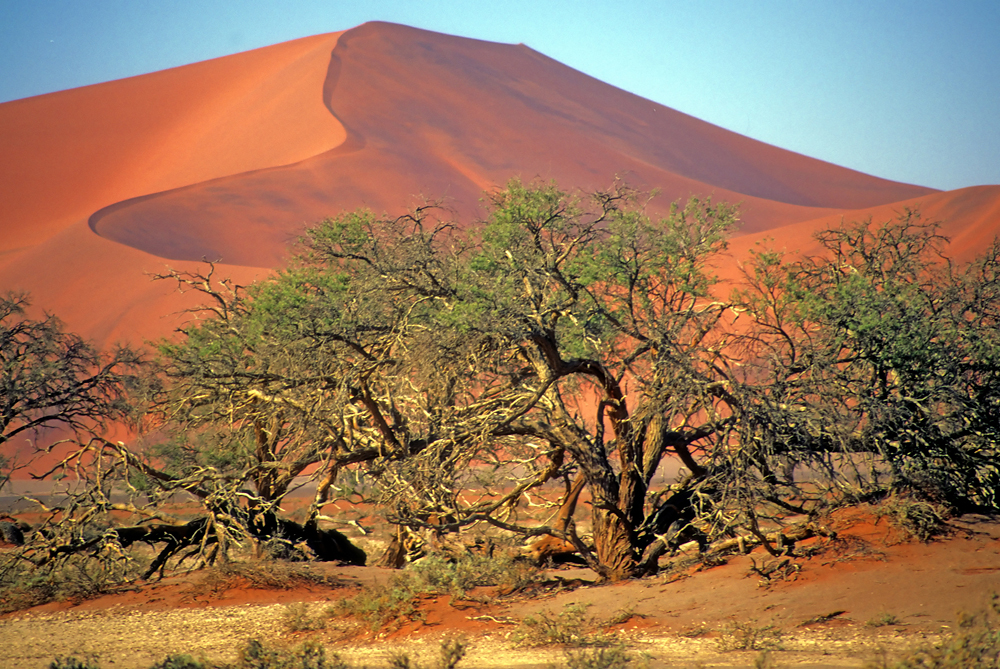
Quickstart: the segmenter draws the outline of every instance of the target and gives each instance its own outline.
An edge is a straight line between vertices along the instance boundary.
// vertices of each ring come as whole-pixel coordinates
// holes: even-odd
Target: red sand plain
[[[315,564],[310,567],[336,583],[267,589],[241,577],[220,577],[211,571],[175,576],[90,600],[49,604],[0,617],[0,637],[19,641],[0,645],[0,666],[43,667],[57,655],[97,654],[103,666],[147,667],[172,652],[202,652],[214,659],[228,658],[251,637],[265,638],[269,643],[292,644],[309,637],[354,662],[385,667],[391,654],[403,650],[429,657],[438,639],[462,635],[469,643],[470,655],[461,667],[547,667],[562,660],[560,648],[516,649],[509,638],[518,621],[544,611],[554,617],[570,604],[587,607],[586,617],[603,621],[618,615],[625,620],[608,628],[636,653],[648,652],[650,668],[702,666],[725,667],[758,667],[759,651],[721,652],[720,640],[734,624],[781,631],[781,640],[772,660],[780,667],[861,667],[875,658],[880,647],[895,652],[930,641],[958,628],[962,615],[982,611],[1000,584],[1000,523],[977,515],[951,519],[951,535],[928,544],[912,542],[864,508],[836,512],[829,525],[838,536],[800,541],[786,576],[766,581],[753,571],[772,559],[760,547],[747,555],[728,556],[720,566],[691,568],[616,584],[593,585],[594,573],[584,569],[555,570],[536,589],[514,595],[479,589],[468,599],[445,596],[422,598],[418,603],[419,612],[377,633],[349,619],[334,619],[321,631],[291,633],[284,621],[291,605],[308,605],[312,616],[319,616],[330,603],[357,592],[359,585],[387,582],[393,570]]]

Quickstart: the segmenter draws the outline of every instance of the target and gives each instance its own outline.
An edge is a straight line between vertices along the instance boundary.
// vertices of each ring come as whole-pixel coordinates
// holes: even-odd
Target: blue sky
[[[594,1],[494,0],[490,2],[378,0],[0,0],[0,102],[158,70],[318,33],[347,29],[369,20],[385,20],[456,35],[501,42],[522,43],[604,81],[734,131],[786,148],[882,177],[944,189],[1000,182],[1000,0],[905,1],[799,0],[746,2],[713,0],[598,2]]]

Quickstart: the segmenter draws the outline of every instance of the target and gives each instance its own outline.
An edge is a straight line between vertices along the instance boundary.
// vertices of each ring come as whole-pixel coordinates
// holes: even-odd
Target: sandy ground
[[[838,539],[801,542],[785,576],[766,581],[751,570],[772,558],[758,550],[709,569],[679,571],[618,584],[596,584],[593,572],[583,569],[551,571],[549,584],[530,597],[487,597],[484,602],[453,601],[447,595],[422,601],[423,621],[402,625],[391,632],[373,633],[346,619],[330,619],[324,630],[292,634],[286,622],[290,604],[304,602],[316,617],[333,601],[353,593],[362,584],[385,581],[394,572],[370,567],[321,567],[334,585],[268,591],[236,582],[218,585],[199,573],[170,578],[138,589],[72,605],[52,604],[0,617],[0,667],[44,668],[57,656],[95,657],[103,667],[146,668],[171,653],[185,652],[231,662],[248,638],[257,638],[273,644],[294,644],[310,637],[357,666],[384,667],[398,651],[430,663],[442,638],[465,637],[470,651],[460,667],[545,667],[564,663],[564,648],[517,648],[510,638],[518,621],[543,611],[556,614],[572,603],[586,605],[589,618],[605,620],[625,610],[633,615],[608,631],[619,636],[636,658],[644,657],[650,667],[752,667],[761,651],[723,651],[721,645],[735,638],[737,624],[756,630],[774,629],[762,635],[779,667],[861,667],[882,649],[892,652],[937,639],[957,626],[960,613],[983,609],[991,592],[1000,591],[1000,519],[970,516],[952,521],[952,535],[928,544],[907,542],[893,529],[855,510],[837,518]]]

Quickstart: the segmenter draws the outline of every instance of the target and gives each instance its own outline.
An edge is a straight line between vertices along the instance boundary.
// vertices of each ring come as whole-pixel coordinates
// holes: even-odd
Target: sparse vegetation
[[[99,664],[92,658],[79,659],[74,656],[68,657],[58,657],[49,664],[49,669],[100,669]]]
[[[719,636],[717,642],[720,649],[724,651],[745,650],[771,650],[780,648],[782,635],[781,631],[773,625],[761,625],[754,621],[747,622],[734,622],[719,630]]]
[[[565,653],[565,669],[627,669],[634,666],[638,669],[649,664],[641,657],[636,665],[637,659],[621,644],[607,647],[586,648],[577,650],[567,649]]]
[[[489,557],[469,554],[456,561],[449,561],[438,556],[430,556],[393,575],[387,584],[366,586],[354,596],[340,600],[330,607],[331,615],[352,616],[367,623],[373,631],[389,624],[400,625],[408,621],[421,620],[422,614],[418,605],[421,598],[429,596],[448,595],[457,600],[470,598],[469,591],[477,587],[494,586],[505,593],[520,590],[539,579],[539,570],[525,562],[502,556]]]
[[[116,561],[92,559],[92,556],[76,555],[38,565],[13,559],[9,555],[0,557],[0,614],[32,607],[52,601],[63,601],[78,602],[104,594],[121,590],[124,585],[138,576],[140,565],[123,558]]]
[[[922,542],[926,542],[948,530],[945,514],[936,504],[908,496],[894,495],[885,500],[875,508],[876,514],[887,519],[892,526],[902,531],[907,535]]]
[[[570,647],[610,647],[620,643],[619,638],[605,629],[612,623],[587,616],[587,606],[574,603],[566,605],[557,615],[544,611],[524,618],[509,637],[514,644],[525,647],[536,647],[554,645],[560,645]],[[615,613],[612,619],[618,618],[619,614]]]
[[[206,661],[197,659],[188,654],[182,654],[178,655],[171,655],[167,657],[162,661],[151,666],[150,669],[214,669],[211,665],[206,663]]]
[[[344,586],[340,580],[326,575],[307,563],[291,563],[273,560],[233,560],[207,568],[201,580],[202,585],[215,592],[221,592],[235,588],[276,589],[289,589],[305,585],[323,586],[331,588]]]
[[[865,622],[866,626],[875,628],[889,626],[897,625],[901,623],[900,618],[894,614],[886,612],[883,612]]]
[[[316,613],[313,607],[304,602],[299,602],[286,605],[285,610],[285,626],[288,631],[293,633],[317,631],[326,627],[326,616]]]
[[[446,639],[441,641],[439,658],[432,668],[426,669],[454,669],[465,656],[467,649],[465,642],[460,639]],[[413,660],[406,654],[394,654],[390,660],[390,669],[424,669],[424,666]]]
[[[866,665],[866,669],[995,669],[1000,666],[1000,597],[994,594],[988,609],[977,614],[963,617],[958,630],[950,634],[937,644],[918,648],[903,654],[899,658],[891,659],[884,653],[875,661]]]

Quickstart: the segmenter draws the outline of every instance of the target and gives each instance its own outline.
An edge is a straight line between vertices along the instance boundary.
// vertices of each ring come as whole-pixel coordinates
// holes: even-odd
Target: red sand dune
[[[796,253],[811,254],[819,253],[822,249],[813,237],[816,232],[838,226],[843,222],[850,222],[870,220],[875,223],[887,222],[896,218],[907,209],[919,212],[923,221],[940,223],[939,232],[950,241],[945,253],[954,261],[965,263],[982,254],[1000,233],[1000,186],[978,186],[933,194],[889,204],[854,210],[848,210],[814,219],[741,236],[733,240],[729,250],[734,258],[744,257],[749,249],[759,244]]]
[[[792,239],[825,217],[907,201],[933,201],[971,240],[993,235],[1000,196],[995,189],[950,194],[879,179],[757,142],[617,89],[560,64],[524,46],[487,43],[383,23],[371,23],[343,32],[307,38],[183,67],[0,105],[0,289],[30,290],[37,306],[58,314],[72,328],[103,345],[121,339],[136,341],[168,334],[178,321],[177,310],[191,301],[179,298],[168,284],[150,283],[144,274],[171,266],[192,267],[202,256],[227,262],[219,271],[246,282],[280,264],[286,244],[306,223],[362,205],[392,213],[413,204],[417,196],[445,197],[460,214],[475,215],[481,192],[515,175],[556,179],[563,187],[602,188],[618,173],[640,188],[662,188],[661,205],[695,193],[743,203],[746,234],[769,230]]]

